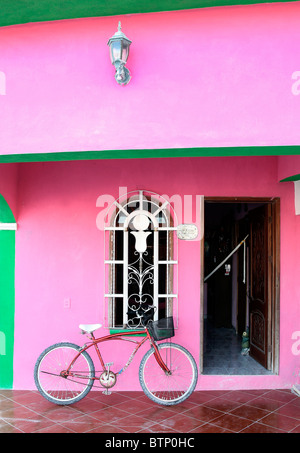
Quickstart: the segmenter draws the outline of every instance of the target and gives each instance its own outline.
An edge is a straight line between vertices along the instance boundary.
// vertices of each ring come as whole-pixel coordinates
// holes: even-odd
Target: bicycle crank
[[[108,369],[106,370],[100,375],[99,380],[101,385],[106,389],[103,393],[107,394],[111,394],[110,393],[107,389],[113,387],[116,383],[117,378],[116,374],[109,369],[112,364],[113,363],[106,364],[107,367],[108,365]]]

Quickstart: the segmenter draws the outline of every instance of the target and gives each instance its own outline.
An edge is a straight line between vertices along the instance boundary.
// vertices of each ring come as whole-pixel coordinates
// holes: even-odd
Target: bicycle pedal
[[[105,367],[109,367],[113,365],[113,362],[108,362],[110,363],[105,363]]]

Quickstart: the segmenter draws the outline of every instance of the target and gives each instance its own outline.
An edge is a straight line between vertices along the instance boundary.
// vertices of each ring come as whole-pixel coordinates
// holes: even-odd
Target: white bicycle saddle
[[[103,326],[100,324],[80,324],[79,327],[83,332],[84,333],[91,333]]]

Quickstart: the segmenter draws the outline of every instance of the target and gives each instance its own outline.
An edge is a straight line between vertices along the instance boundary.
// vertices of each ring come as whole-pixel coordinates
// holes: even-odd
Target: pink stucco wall
[[[95,150],[246,146],[299,144],[300,99],[296,77],[300,69],[298,58],[300,3],[217,8],[178,12],[75,20],[0,28],[0,126],[0,154],[42,153]],[[99,196],[105,193],[117,198],[120,186],[131,190],[143,188],[162,194],[191,195],[196,205],[197,195],[281,197],[280,372],[278,376],[200,376],[198,389],[290,387],[299,359],[299,346],[295,346],[299,324],[299,289],[296,283],[299,275],[300,225],[294,210],[294,189],[292,183],[278,183],[280,179],[300,172],[299,160],[287,157],[201,158],[43,163],[0,165],[0,192],[7,200],[17,218],[16,247],[14,388],[34,388],[33,369],[37,355],[49,344],[66,339],[77,343],[83,341],[77,325],[86,322],[103,322],[103,232],[97,228],[96,218],[101,210],[96,204]],[[200,322],[200,242],[180,242],[179,303],[179,327],[175,340],[186,345],[199,361]],[[133,78],[127,87],[119,87],[114,80],[114,70],[109,59],[107,41],[116,30],[119,18],[127,36],[133,41],[128,65]],[[116,388],[139,389],[136,359]],[[71,299],[71,309],[64,308],[64,299]],[[115,362],[123,355],[116,349]]]
[[[94,150],[261,145],[299,145],[300,134],[298,124],[300,112],[299,68],[298,53],[300,35],[299,22],[300,2],[279,4],[200,9],[189,11],[74,20],[6,27],[0,29],[0,72],[5,75],[5,85],[0,94],[1,154]],[[118,19],[121,19],[124,33],[133,41],[128,66],[132,73],[132,81],[125,88],[117,85],[114,79],[114,70],[110,62],[107,42],[117,29]]]
[[[33,369],[35,361],[40,352],[50,344],[64,340],[83,343],[85,338],[79,334],[78,323],[103,322],[104,298],[103,232],[97,226],[97,220],[102,208],[96,206],[99,196],[107,194],[117,198],[121,187],[126,187],[130,190],[146,188],[154,192],[171,196],[175,194],[192,196],[194,209],[194,221],[200,221],[195,212],[197,195],[214,196],[281,196],[281,281],[280,312],[280,372],[278,376],[200,376],[198,389],[276,388],[289,387],[295,380],[294,374],[299,356],[292,349],[295,342],[292,338],[293,333],[299,331],[299,290],[296,283],[299,273],[299,218],[295,216],[293,201],[293,185],[278,183],[278,157],[243,158],[199,158],[74,162],[21,164],[19,170],[19,204],[18,229],[16,235],[16,304],[15,327],[14,388],[34,388]],[[179,242],[179,328],[176,334],[176,341],[186,346],[199,362],[200,328],[200,242]],[[137,368],[142,351],[118,382],[116,389],[139,389]],[[127,347],[122,350],[115,348],[105,352],[106,360],[119,364],[127,353]],[[64,308],[64,299],[71,299],[71,309]]]

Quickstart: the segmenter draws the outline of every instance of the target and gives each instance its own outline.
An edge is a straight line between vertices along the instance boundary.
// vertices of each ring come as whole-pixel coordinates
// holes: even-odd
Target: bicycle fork
[[[167,375],[171,375],[171,371],[168,367],[166,363],[164,361],[161,356],[158,348],[155,342],[153,342],[152,345],[154,347],[155,351],[154,355],[158,364],[161,368]]]

